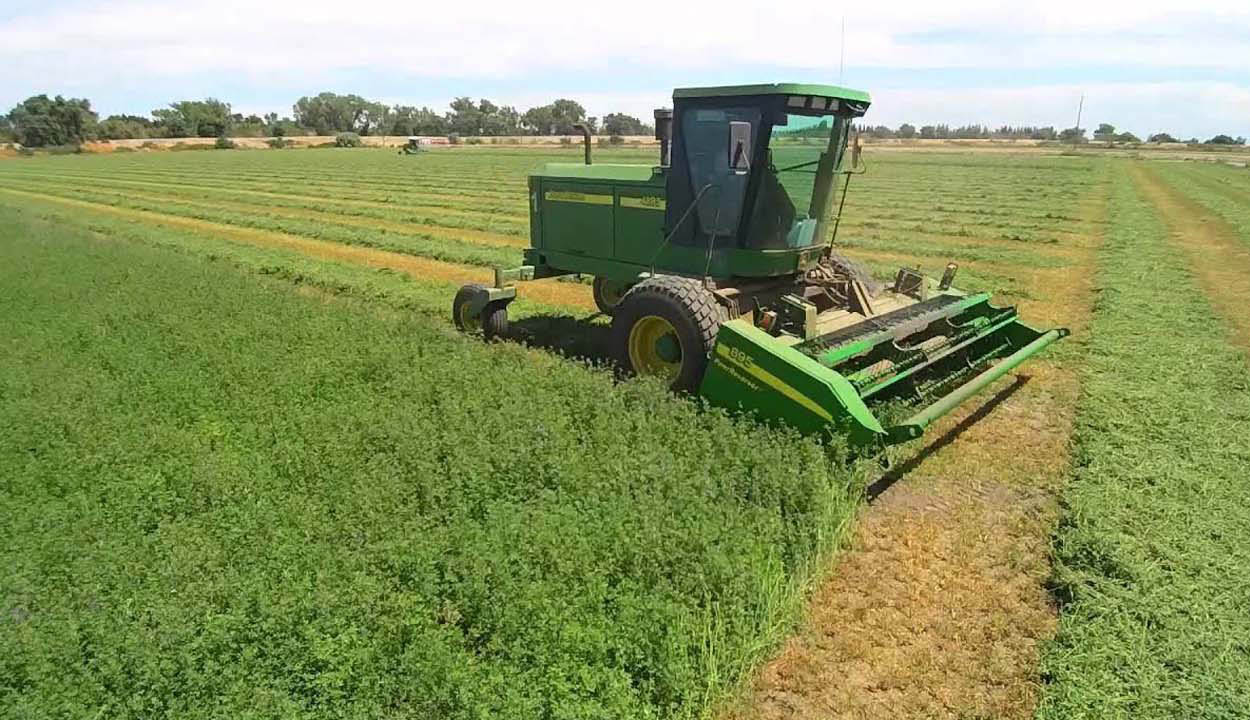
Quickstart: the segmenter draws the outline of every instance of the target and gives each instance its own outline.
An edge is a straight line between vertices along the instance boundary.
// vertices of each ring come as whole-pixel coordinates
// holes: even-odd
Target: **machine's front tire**
[[[697,280],[675,276],[659,276],[644,280],[629,290],[616,308],[612,325],[613,354],[622,368],[635,374],[655,375],[667,380],[671,389],[680,392],[695,392],[701,382],[719,326],[726,318],[725,311],[706,288]]]
[[[600,276],[595,276],[592,285],[592,294],[595,303],[600,312],[608,316],[613,316],[621,302],[632,286],[624,285],[619,282]]]

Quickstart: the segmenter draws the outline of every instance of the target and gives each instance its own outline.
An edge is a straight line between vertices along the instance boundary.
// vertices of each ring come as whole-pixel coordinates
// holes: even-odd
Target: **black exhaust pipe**
[[[581,123],[573,125],[573,129],[580,131],[583,135],[584,145],[585,165],[592,165],[591,154],[591,134],[587,126]]]
[[[655,131],[655,138],[660,141],[660,167],[669,167],[671,163],[671,147],[673,110],[665,108],[654,109]]]

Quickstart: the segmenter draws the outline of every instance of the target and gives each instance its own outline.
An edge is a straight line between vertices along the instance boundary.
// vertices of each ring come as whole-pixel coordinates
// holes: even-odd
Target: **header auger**
[[[715,404],[814,433],[843,432],[856,444],[893,443],[919,437],[929,424],[1067,333],[1066,328],[1040,332],[1020,323],[1014,308],[993,307],[987,294],[966,294],[952,287],[957,268],[951,264],[939,281],[902,268],[888,287],[875,282],[864,269],[832,251],[842,204],[834,210],[839,176],[845,176],[841,200],[858,165],[858,144],[850,146],[851,124],[871,104],[867,93],[826,85],[776,84],[676,89],[673,109],[655,112],[659,165],[591,164],[588,142],[586,164],[549,164],[529,177],[530,242],[521,267],[496,271],[495,287],[465,286],[454,299],[453,316],[457,326],[499,336],[507,332],[507,311],[518,282],[576,273],[593,275],[595,304],[612,318],[612,354],[625,370],[665,377],[673,390],[698,393]],[[900,398],[925,406],[906,420],[885,427],[870,408],[883,400]]]

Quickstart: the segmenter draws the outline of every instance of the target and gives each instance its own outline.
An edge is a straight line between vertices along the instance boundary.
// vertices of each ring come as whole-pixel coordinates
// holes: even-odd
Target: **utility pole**
[[[1080,136],[1080,125],[1083,106],[1084,94],[1082,93],[1080,97],[1077,116],[1073,142],[1075,147],[1079,142]]]

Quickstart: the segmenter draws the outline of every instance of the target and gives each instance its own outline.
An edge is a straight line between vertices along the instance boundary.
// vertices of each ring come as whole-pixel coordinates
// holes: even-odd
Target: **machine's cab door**
[[[673,240],[675,244],[705,247],[714,236],[717,247],[729,247],[735,244],[751,175],[749,171],[760,125],[761,109],[750,106],[724,107],[696,107],[680,112],[677,140],[674,146],[674,172],[670,179],[668,223],[670,229],[677,228]],[[741,141],[742,149],[737,158],[733,157],[733,140]],[[692,202],[695,206],[680,227],[676,226]]]

